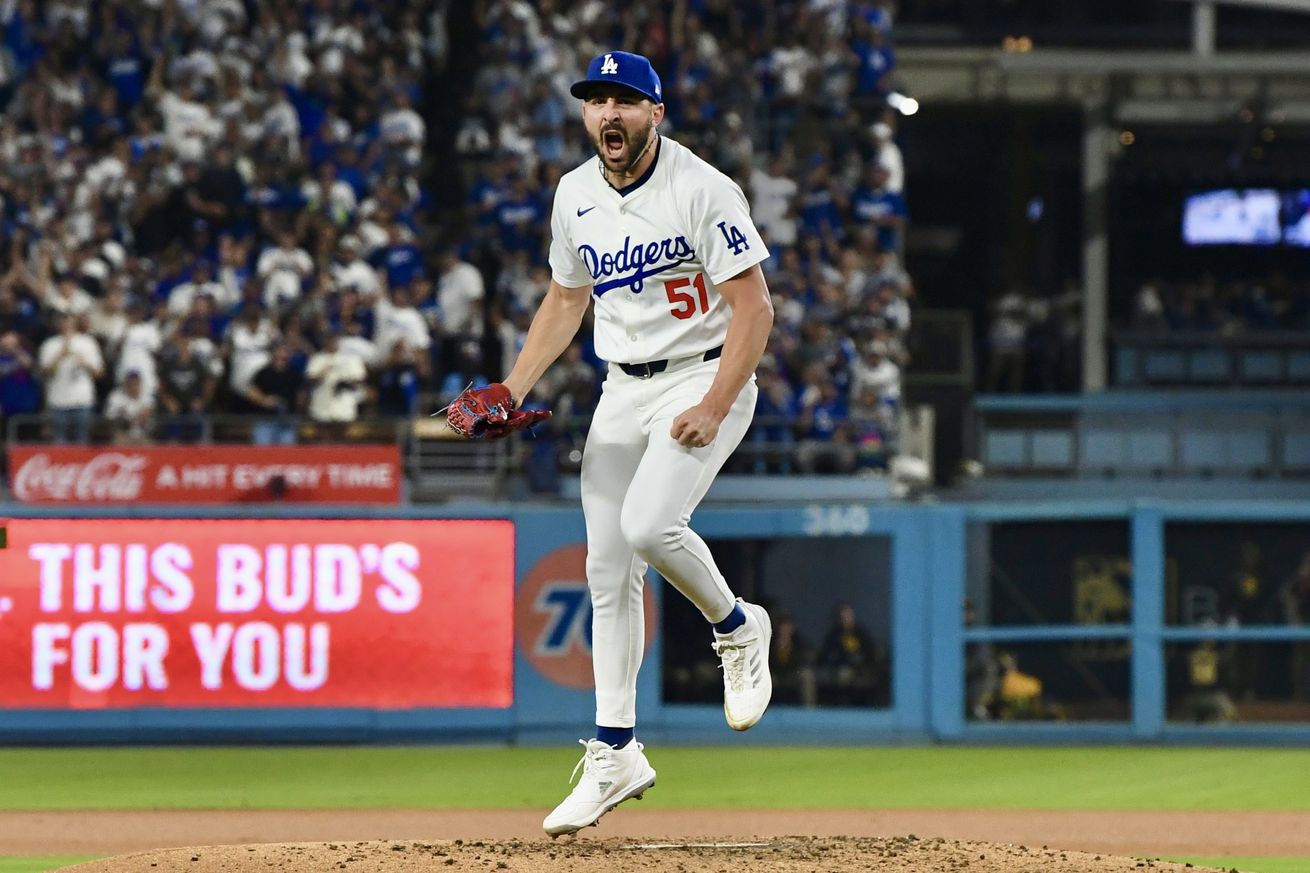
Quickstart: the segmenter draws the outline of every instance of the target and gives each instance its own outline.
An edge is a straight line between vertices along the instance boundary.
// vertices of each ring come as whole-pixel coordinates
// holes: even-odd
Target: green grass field
[[[935,808],[1310,811],[1310,749],[1044,748],[817,748],[689,749],[659,748],[660,791],[648,795],[645,805],[669,808]],[[566,747],[511,749],[492,747],[280,747],[276,748],[0,749],[0,810],[122,809],[493,808],[544,808],[556,801],[578,754]],[[1310,859],[1251,858],[1239,859],[1185,858],[1189,861],[1259,873],[1309,873]],[[0,859],[0,873],[31,873],[73,862],[68,859]],[[750,772],[750,778],[705,779],[705,773]]]
[[[89,857],[54,857],[32,858],[6,858],[0,857],[0,873],[39,873],[93,859]]]
[[[932,808],[1194,810],[1310,810],[1310,749],[1040,748],[857,748],[681,749],[658,749],[661,785],[678,786],[672,791],[653,792],[645,804],[673,808]],[[0,749],[0,809],[284,808],[533,808],[554,802],[580,752],[566,747],[515,749],[479,747],[317,747],[299,748]],[[736,769],[749,769],[751,779],[705,779],[703,774]]]

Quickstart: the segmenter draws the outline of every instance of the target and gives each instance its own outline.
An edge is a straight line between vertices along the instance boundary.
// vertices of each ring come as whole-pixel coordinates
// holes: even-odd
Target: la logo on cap
[[[612,55],[607,53],[604,57],[604,60],[600,72],[603,75],[608,75],[617,74],[618,70],[617,62],[613,59]]]

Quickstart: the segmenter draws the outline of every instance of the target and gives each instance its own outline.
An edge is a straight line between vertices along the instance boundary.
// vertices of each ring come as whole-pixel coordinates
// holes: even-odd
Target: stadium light
[[[888,105],[905,116],[910,116],[914,115],[919,111],[920,105],[919,101],[915,98],[904,95],[899,92],[894,91],[887,94],[886,101]]]

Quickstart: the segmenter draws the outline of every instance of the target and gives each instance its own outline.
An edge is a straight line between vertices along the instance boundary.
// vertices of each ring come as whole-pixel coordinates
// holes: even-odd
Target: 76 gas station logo
[[[589,592],[585,581],[553,582],[543,588],[536,598],[535,609],[549,616],[533,648],[534,654],[544,657],[556,657],[568,654],[576,649],[590,655],[592,643],[592,611]]]

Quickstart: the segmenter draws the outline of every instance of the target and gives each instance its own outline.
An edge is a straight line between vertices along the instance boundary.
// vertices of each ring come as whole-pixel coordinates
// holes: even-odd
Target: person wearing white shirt
[[[229,354],[230,378],[229,383],[233,392],[239,395],[245,395],[253,377],[269,360],[271,349],[279,337],[279,332],[268,319],[264,318],[258,306],[247,304],[241,313],[240,319],[229,326],[226,341]]]
[[[123,338],[128,324],[126,312],[127,306],[127,295],[125,289],[125,282],[121,279],[114,279],[111,283],[106,294],[88,314],[89,327],[92,334],[99,340],[112,356]]]
[[[382,360],[378,347],[373,341],[363,335],[363,326],[358,320],[353,318],[344,322],[342,326],[342,334],[339,339],[340,350],[344,353],[354,354],[360,358],[368,369],[375,368]]]
[[[901,374],[900,367],[890,359],[886,343],[875,339],[867,345],[864,357],[854,361],[851,370],[851,395],[856,396],[867,387],[874,390],[882,403],[893,404],[899,400],[901,392]]]
[[[224,311],[229,310],[239,302],[239,293],[234,295],[232,287],[214,279],[212,265],[207,261],[201,260],[196,263],[191,281],[177,285],[170,293],[167,306],[170,317],[174,319],[185,316],[191,309],[193,301],[197,296],[208,295],[213,298],[217,308]]]
[[[105,408],[105,416],[115,428],[115,442],[137,444],[149,442],[155,408],[153,396],[143,391],[141,373],[131,370],[126,376],[123,384],[109,393]]]
[[[794,245],[797,238],[797,227],[793,204],[800,186],[788,175],[786,157],[778,152],[770,160],[767,171],[757,168],[752,171],[750,181],[752,192],[752,216],[758,228],[767,231],[771,243],[782,246]]]
[[[367,298],[374,296],[382,289],[376,270],[359,255],[363,243],[356,235],[343,236],[338,245],[338,259],[331,267],[332,279],[338,291],[353,287],[362,297]]]
[[[485,286],[481,272],[473,265],[460,259],[454,249],[448,249],[440,255],[437,297],[442,320],[442,332],[445,337],[456,338],[479,338],[482,334],[482,303],[485,293]]]
[[[308,252],[298,246],[294,233],[284,232],[279,235],[279,246],[266,248],[259,257],[256,268],[257,275],[264,284],[263,302],[270,311],[277,310],[283,303],[296,300],[301,294],[302,282],[313,272],[314,263]]]
[[[401,150],[410,165],[417,165],[426,137],[426,127],[422,118],[411,106],[408,94],[399,88],[393,95],[393,108],[382,115],[379,126],[382,139],[390,146]]]
[[[128,372],[137,371],[140,375],[144,391],[152,396],[157,388],[156,355],[163,346],[163,336],[156,321],[146,321],[144,306],[138,302],[133,302],[128,308],[128,324],[119,347],[117,365],[115,371],[115,384],[124,384]]]
[[[367,375],[364,363],[355,353],[341,351],[338,335],[328,336],[325,347],[310,358],[306,368],[306,378],[313,386],[309,403],[309,416],[319,423],[347,423],[357,420],[359,404],[364,392],[363,383]]]
[[[38,351],[38,362],[45,385],[45,406],[50,413],[54,442],[65,443],[71,439],[83,444],[89,441],[90,422],[95,402],[95,381],[105,370],[99,346],[91,336],[79,332],[75,317],[63,314],[59,322],[59,332],[45,341]]]
[[[375,308],[377,320],[375,335],[378,355],[383,359],[390,356],[392,347],[402,339],[410,348],[427,350],[431,345],[431,338],[427,322],[412,304],[412,295],[407,287],[399,287],[392,291],[391,300],[379,299]]]
[[[337,177],[335,167],[331,162],[325,162],[319,169],[317,178],[305,182],[301,187],[302,194],[308,202],[311,210],[325,215],[337,225],[342,226],[348,223],[358,206],[358,201],[353,186]]]
[[[898,194],[903,194],[905,183],[904,159],[900,148],[893,138],[894,132],[890,124],[879,122],[872,125],[870,130],[874,139],[876,152],[874,163],[886,168],[888,175],[884,186],[887,191]]]
[[[193,155],[203,152],[208,141],[221,133],[221,124],[214,116],[207,105],[198,99],[199,92],[193,80],[186,80],[178,94],[165,90],[158,97],[159,108],[164,119],[165,135],[168,143],[175,153]]]
[[[78,316],[91,312],[96,300],[79,285],[75,276],[69,273],[63,273],[53,282],[48,284],[46,293],[42,302],[46,308],[58,313]]]

